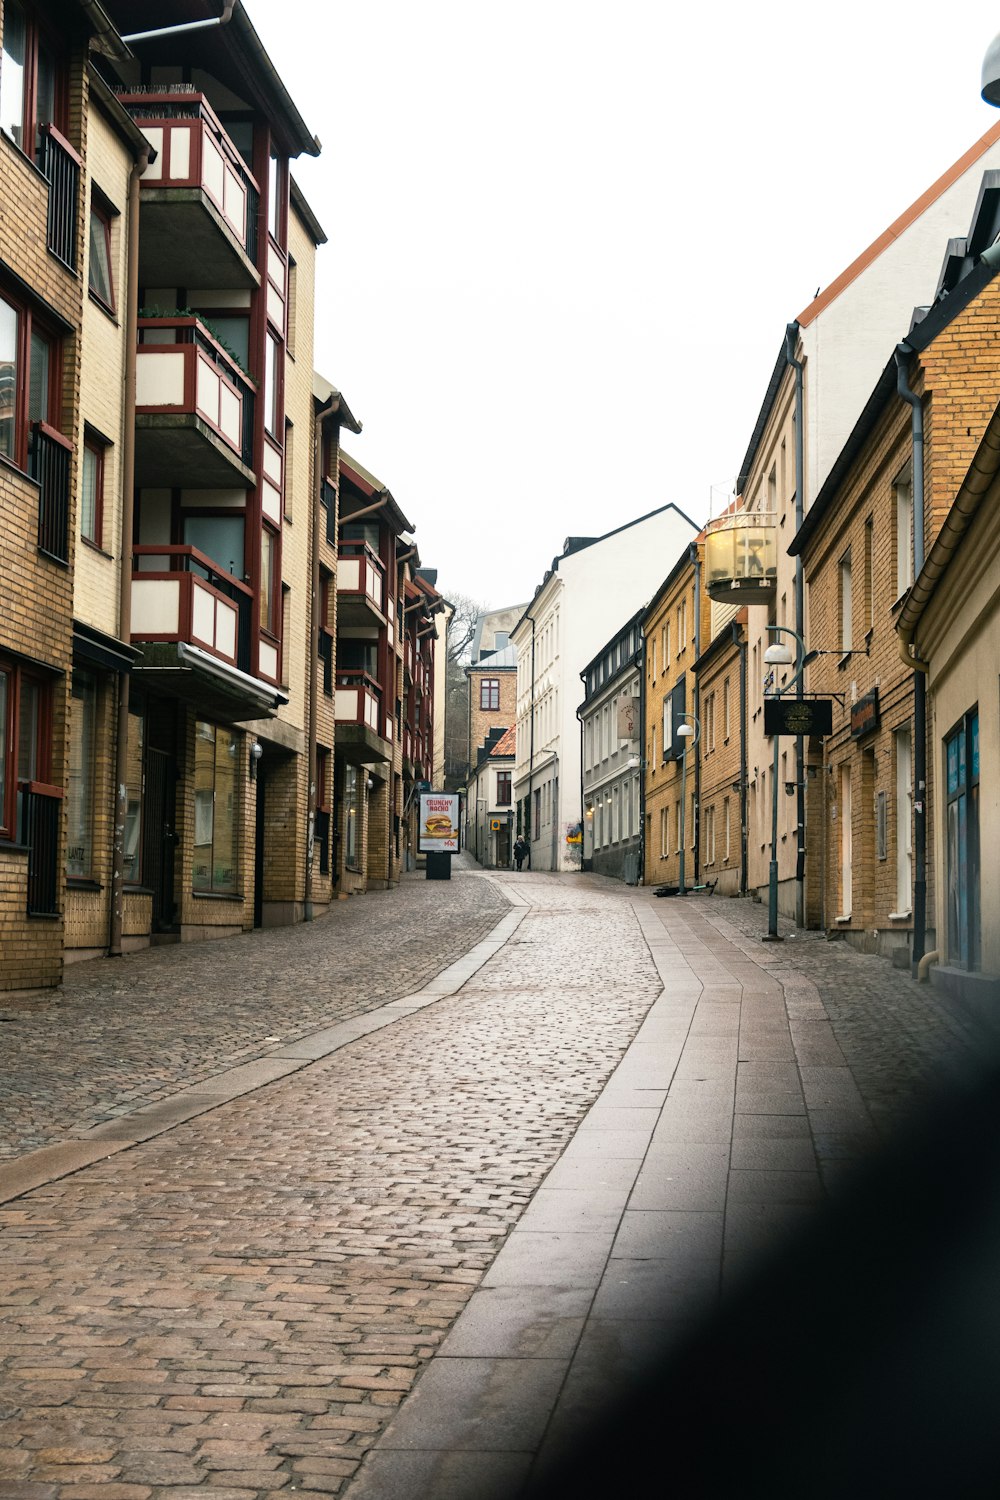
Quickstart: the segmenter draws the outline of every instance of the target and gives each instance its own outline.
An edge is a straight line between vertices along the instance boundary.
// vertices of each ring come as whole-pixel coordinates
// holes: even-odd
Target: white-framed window
[[[726,796],[723,800],[722,816],[723,820],[723,848],[724,852],[723,857],[727,862],[730,858],[731,853],[730,834],[730,798]]]
[[[914,570],[913,551],[914,505],[911,461],[907,462],[893,483],[896,532],[896,587],[897,597],[902,595],[913,583]]]
[[[852,565],[851,551],[849,549],[841,558],[839,565],[839,602],[840,624],[840,642],[841,650],[846,653],[853,648],[853,610]]]
[[[704,818],[703,840],[704,848],[704,862],[712,865],[715,861],[715,807],[711,806],[705,809]]]
[[[723,689],[723,736],[725,741],[729,740],[731,728],[731,686],[729,676],[724,680]]]
[[[665,859],[668,855],[668,808],[664,805],[660,810],[660,857]]]
[[[895,757],[896,879],[896,910],[901,913],[910,911],[912,907],[912,822],[913,800],[911,745],[910,728],[906,726],[896,731],[893,737]]]

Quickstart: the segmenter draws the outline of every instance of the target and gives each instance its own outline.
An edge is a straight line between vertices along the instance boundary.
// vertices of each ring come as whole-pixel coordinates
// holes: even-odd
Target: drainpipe
[[[536,621],[531,615],[526,613],[526,618],[530,620],[532,628],[531,647],[531,674],[529,708],[529,776],[527,821],[529,828],[528,849],[527,857],[529,870],[532,864],[531,848],[535,834],[533,823],[533,777],[535,746],[534,719],[535,668],[536,660]]]
[[[388,492],[383,491],[380,498],[372,503],[357,510],[342,518],[339,523],[343,525],[349,524],[359,519],[384,508],[389,497]]]
[[[119,639],[128,646],[131,638],[131,601],[134,510],[136,373],[138,334],[138,275],[140,179],[150,162],[152,147],[142,147],[130,173],[128,192],[128,240],[126,250],[126,291],[122,453],[122,510],[120,539],[119,610]],[[124,847],[127,810],[127,757],[130,687],[130,672],[126,670],[119,673],[112,822],[113,830],[108,956],[121,957],[122,951],[124,884]]]
[[[220,16],[201,21],[179,24],[122,36],[122,40],[128,43],[170,35],[218,27],[229,23],[237,0],[224,0],[224,8]]]
[[[307,740],[308,755],[307,845],[303,918],[307,922],[314,920],[313,882],[315,851],[315,824],[317,804],[318,758],[317,704],[318,676],[319,614],[321,598],[320,563],[321,531],[320,518],[323,475],[322,448],[323,427],[326,420],[338,412],[341,398],[338,394],[314,416],[313,484],[313,508],[311,534],[310,626],[309,641]]]
[[[913,675],[914,713],[914,858],[912,964],[915,972],[924,954],[926,939],[926,673],[918,668]],[[895,350],[898,394],[911,408],[914,577],[919,576],[924,562],[924,430],[921,398],[910,388],[908,375],[912,347],[903,340]]]
[[[645,885],[646,778],[645,773],[646,691],[646,637],[640,626],[640,644],[635,657],[639,670],[639,809],[639,847],[638,851],[639,867],[638,885]]]
[[[689,546],[689,557],[694,567],[695,667],[693,674],[693,712],[696,722],[700,724],[700,684],[697,671],[697,664],[701,654],[701,614],[700,607],[701,585],[701,563],[696,541]],[[694,884],[699,884],[700,877],[701,754],[696,753],[694,771],[694,810],[693,823],[694,845]]]
[[[739,713],[740,735],[740,871],[739,892],[742,897],[747,895],[747,738],[746,729],[747,707],[747,646],[741,625],[734,620],[731,626],[733,642],[739,652]]]
[[[800,326],[795,321],[786,325],[785,360],[795,371],[795,533],[800,530],[804,517],[804,450],[803,411],[804,407],[803,362],[794,356]],[[805,926],[804,882],[805,878],[805,765],[804,738],[800,734],[796,739],[796,924],[800,928]],[[802,557],[800,553],[795,560],[794,599],[796,633],[802,640],[804,632],[804,590]],[[804,692],[803,674],[799,673],[795,687],[796,697],[802,699]]]

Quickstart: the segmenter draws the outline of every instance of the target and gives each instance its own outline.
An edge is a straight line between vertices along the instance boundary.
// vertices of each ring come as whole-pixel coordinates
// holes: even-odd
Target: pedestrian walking
[[[521,872],[524,861],[528,854],[528,845],[523,836],[519,835],[514,844],[513,849],[514,858],[517,871]]]

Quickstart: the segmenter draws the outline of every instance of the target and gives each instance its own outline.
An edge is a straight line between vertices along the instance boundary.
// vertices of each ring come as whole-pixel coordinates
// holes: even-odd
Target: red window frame
[[[0,286],[0,299],[16,316],[12,453],[0,455],[23,472],[27,472],[28,466],[31,430],[34,423],[28,408],[31,385],[31,353],[33,336],[45,341],[49,350],[48,387],[46,393],[46,404],[49,416],[45,424],[61,434],[62,378],[62,341],[30,303],[13,295],[7,287]]]
[[[29,0],[18,0],[25,22],[25,47],[21,123],[19,127],[21,140],[8,136],[19,150],[34,162],[38,159],[40,148],[40,126],[51,124],[63,136],[67,130],[68,100],[68,84],[65,52],[55,32],[50,28],[41,24]],[[42,45],[49,50],[54,70],[53,120],[38,122],[38,65]]]
[[[81,538],[103,551],[104,507],[104,485],[106,444],[86,431],[81,458],[81,474],[80,487],[81,499],[80,530]],[[90,530],[85,529],[83,502],[84,487],[83,480],[88,455],[92,456],[95,466],[93,512]]]
[[[500,706],[500,680],[493,678],[481,678],[480,683],[480,711],[498,711]]]
[[[0,747],[4,771],[2,793],[0,800],[0,839],[13,842],[17,840],[16,816],[19,793],[34,785],[50,783],[52,778],[51,762],[53,701],[51,680],[12,659],[0,657],[0,676],[6,680],[6,736]],[[20,764],[20,747],[25,685],[37,688],[35,735],[36,763],[28,768]]]
[[[512,771],[497,771],[497,806],[512,806]]]
[[[112,314],[116,312],[116,304],[111,229],[112,212],[101,203],[97,198],[92,196],[90,206],[90,220],[89,224],[90,240],[88,252],[88,292],[99,305]],[[105,297],[94,281],[93,272],[94,260],[93,251],[94,223],[95,219],[100,223],[106,260],[108,288],[108,296]]]

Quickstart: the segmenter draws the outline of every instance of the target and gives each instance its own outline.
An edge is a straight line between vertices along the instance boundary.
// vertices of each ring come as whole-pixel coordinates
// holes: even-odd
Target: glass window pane
[[[279,165],[275,156],[271,155],[269,159],[268,172],[268,228],[272,237],[277,241],[280,217],[279,178]]]
[[[16,410],[18,313],[10,304],[0,298],[0,453],[9,458],[15,457],[15,414]],[[6,56],[2,63],[6,67]]]
[[[345,793],[344,797],[345,813],[345,864],[349,867],[356,867],[357,863],[359,811],[358,804],[358,770],[354,767],[348,765],[345,769]]]
[[[41,125],[52,123],[56,123],[57,69],[55,55],[40,35],[38,41],[36,77],[35,130],[36,149],[41,143]]]
[[[193,871],[193,888],[200,890],[212,890],[212,854],[214,815],[215,753],[215,726],[200,720],[196,725],[195,746],[195,770],[194,807],[195,817]]]
[[[95,534],[97,507],[97,479],[99,467],[98,455],[91,447],[85,446],[83,452],[81,487],[81,535],[92,541],[98,540]]]
[[[126,806],[123,869],[125,884],[138,884],[140,877],[144,734],[144,720],[139,710],[130,708],[128,724],[126,779]]]
[[[92,207],[90,215],[89,252],[89,288],[108,307],[113,307],[113,296],[109,247],[109,234],[106,220]]]
[[[235,731],[219,728],[216,732],[215,781],[215,798],[212,877],[212,890],[233,895],[237,888],[237,763],[239,742]]]
[[[39,748],[38,723],[41,691],[39,684],[28,679],[22,679],[20,694],[20,712],[19,716],[17,772],[19,781],[40,780],[38,762]]]
[[[277,437],[278,407],[278,345],[273,336],[267,335],[266,344],[264,383],[264,405],[266,430],[273,437]]]
[[[7,0],[4,6],[2,59],[0,59],[0,125],[20,146],[23,142],[23,123],[25,83],[26,25],[23,9],[17,0]]]
[[[73,677],[67,794],[67,844],[66,875],[78,878],[88,878],[92,875],[94,759],[94,730],[96,710],[96,683],[90,673],[75,672]]]
[[[260,610],[260,624],[262,628],[273,633],[274,627],[273,609],[274,589],[274,566],[275,536],[265,527],[262,533],[261,544],[261,569],[259,606]]]
[[[9,684],[9,675],[0,671],[0,827],[6,828],[7,758],[7,739]]]
[[[30,422],[42,421],[46,422],[50,421],[49,397],[51,358],[51,347],[47,338],[34,330],[31,335],[28,405],[28,418]]]

